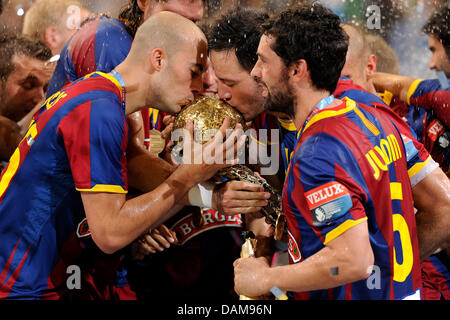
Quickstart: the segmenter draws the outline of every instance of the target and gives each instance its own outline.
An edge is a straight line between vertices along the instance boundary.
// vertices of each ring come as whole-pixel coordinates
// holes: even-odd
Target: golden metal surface
[[[216,98],[209,97],[205,97],[184,108],[179,114],[176,119],[174,125],[175,130],[184,128],[188,119],[194,120],[194,133],[196,142],[206,143],[213,137],[215,133],[221,126],[225,117],[229,117],[231,121],[230,128],[234,128],[237,123],[242,124],[244,132],[247,128],[244,119],[240,113],[224,101]],[[251,182],[262,186],[273,195],[269,200],[269,205],[261,209],[261,213],[266,217],[266,221],[275,227],[275,239],[281,240],[286,233],[285,229],[286,221],[284,214],[281,211],[281,196],[280,191],[276,190],[263,179],[262,179],[245,165],[237,165],[220,170],[215,177],[231,180],[237,180]],[[174,147],[182,147],[180,145]]]
[[[243,131],[247,130],[244,119],[240,113],[224,101],[217,98],[209,97],[205,97],[198,100],[192,104],[184,108],[178,115],[173,126],[175,130],[180,129],[185,127],[187,120],[192,119],[194,122],[194,127],[195,141],[205,143],[209,141],[214,135],[214,131],[218,130],[221,127],[225,117],[229,117],[231,121],[230,128],[234,128],[238,122],[243,126]]]

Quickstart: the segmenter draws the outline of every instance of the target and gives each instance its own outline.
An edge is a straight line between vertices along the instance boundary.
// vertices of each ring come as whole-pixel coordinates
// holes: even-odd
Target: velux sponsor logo
[[[306,194],[306,197],[308,200],[310,208],[314,208],[321,204],[332,200],[342,195],[347,193],[346,189],[343,185],[336,182],[332,182],[318,188],[314,189]]]

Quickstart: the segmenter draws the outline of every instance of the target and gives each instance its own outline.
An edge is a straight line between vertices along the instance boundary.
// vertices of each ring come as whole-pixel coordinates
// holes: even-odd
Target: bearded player
[[[283,209],[287,215],[290,246],[290,265],[271,268],[261,259],[238,259],[235,264],[235,286],[238,293],[250,296],[256,296],[266,293],[274,286],[287,291],[293,291],[296,298],[325,299],[420,299],[420,265],[410,185],[401,137],[392,122],[372,108],[358,105],[350,99],[337,100],[330,94],[335,90],[345,59],[348,43],[338,17],[329,10],[316,3],[312,5],[287,10],[265,24],[258,50],[259,59],[252,72],[268,89],[267,103],[271,110],[284,112],[292,115],[299,130],[298,140],[283,191]],[[392,145],[395,155],[391,153],[385,169],[372,166],[372,153],[386,143]],[[381,270],[381,287],[378,291],[369,289],[365,280],[371,273],[373,264]],[[394,249],[403,253],[403,261],[396,261]],[[393,237],[396,230],[401,232],[400,238]]]

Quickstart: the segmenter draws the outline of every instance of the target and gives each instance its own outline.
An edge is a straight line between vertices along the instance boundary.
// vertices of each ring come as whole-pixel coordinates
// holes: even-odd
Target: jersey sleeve
[[[79,191],[116,193],[127,193],[126,149],[128,138],[128,131],[126,119],[123,111],[107,98],[102,100],[88,101],[78,106],[65,117],[60,123],[57,131],[63,140],[75,184],[75,188]]]
[[[443,89],[439,80],[438,79],[428,80],[424,80],[418,79],[410,86],[407,99],[408,104],[424,108],[435,113],[439,120],[448,127],[450,127],[450,112],[448,112],[450,97],[450,93],[449,89]]]
[[[59,60],[49,85],[48,97],[61,89],[66,84],[72,82],[93,72],[98,71],[109,73],[126,58],[131,47],[132,39],[124,26],[119,20],[105,17],[99,17],[88,22],[82,26],[82,28],[75,33],[63,49]]]
[[[82,47],[79,51],[81,54],[72,53],[72,58],[75,62],[76,65],[80,65],[79,70],[76,71],[80,77],[95,71],[99,71],[109,73],[125,59],[130,51],[132,40],[125,27],[119,20],[105,17],[101,17],[98,24],[95,34],[95,40],[93,44],[95,49],[89,48],[83,48],[83,39],[76,44]],[[84,55],[92,54],[94,55],[91,59],[95,64],[95,70],[92,70],[92,66],[90,64],[86,65],[83,64],[85,60]]]
[[[325,245],[342,234],[349,229],[367,220],[363,202],[366,197],[365,192],[359,183],[352,176],[362,176],[358,163],[349,149],[341,142],[327,134],[316,134],[304,142],[294,157],[294,175],[296,182],[303,186],[297,190],[303,190],[304,194],[294,195],[293,200],[297,207],[302,207],[302,214],[306,219]]]

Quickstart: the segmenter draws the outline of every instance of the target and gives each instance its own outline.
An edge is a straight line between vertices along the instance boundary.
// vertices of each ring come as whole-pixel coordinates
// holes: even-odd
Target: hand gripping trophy
[[[204,97],[185,107],[178,115],[174,124],[174,130],[181,129],[185,127],[187,120],[191,119],[194,123],[194,138],[197,143],[206,143],[213,138],[217,131],[221,126],[226,116],[231,120],[230,127],[235,128],[236,124],[240,123],[245,131],[247,128],[244,119],[240,113],[224,101],[217,98],[208,97]],[[244,164],[239,164],[220,170],[215,177],[218,180],[236,180],[249,182],[263,186],[272,196],[269,200],[268,205],[261,210],[267,222],[275,228],[274,237],[277,240],[282,240],[285,236],[285,230],[286,220],[285,216],[281,211],[281,196],[279,191],[274,188],[257,174]],[[254,254],[256,245],[256,240],[252,232],[244,231],[242,235],[243,240],[243,244],[241,252],[241,257],[248,257]],[[173,155],[182,154],[183,142],[181,138],[175,145],[172,151]],[[251,300],[252,298],[241,296],[240,300]]]
[[[204,97],[185,107],[178,115],[174,124],[174,130],[181,129],[185,127],[187,120],[191,119],[194,123],[194,137],[195,141],[203,144],[209,141],[215,134],[222,124],[225,117],[229,117],[231,121],[230,127],[234,128],[239,122],[246,131],[246,124],[241,114],[224,101],[217,98],[208,97]],[[275,227],[275,232],[274,236],[276,240],[281,240],[285,232],[286,217],[281,211],[281,196],[279,191],[275,189],[247,166],[242,164],[238,164],[221,170],[216,174],[216,178],[224,180],[237,180],[250,182],[262,186],[273,195],[269,200],[269,204],[260,211],[265,217],[267,222],[271,224]],[[182,153],[182,141],[178,141],[172,151],[173,155]]]

